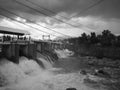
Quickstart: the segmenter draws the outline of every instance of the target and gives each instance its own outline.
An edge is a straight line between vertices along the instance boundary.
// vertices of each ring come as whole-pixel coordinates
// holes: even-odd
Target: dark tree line
[[[81,34],[81,36],[77,38],[71,38],[65,41],[69,41],[69,43],[77,44],[80,45],[80,44],[93,45],[107,46],[111,46],[120,47],[120,35],[118,36],[117,36],[112,33],[110,33],[112,32],[108,30],[104,30],[101,34],[98,35],[94,32],[90,32],[92,33],[88,35],[85,33]]]

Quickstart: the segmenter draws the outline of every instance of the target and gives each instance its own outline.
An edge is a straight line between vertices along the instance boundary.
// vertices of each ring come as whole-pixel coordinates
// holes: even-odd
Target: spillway
[[[12,62],[6,59],[1,59],[0,64],[0,90],[66,90],[66,88],[73,87],[77,89],[78,90],[107,90],[103,87],[97,88],[90,87],[85,85],[83,81],[84,81],[83,79],[87,77],[83,75],[82,75],[77,71],[72,71],[69,73],[63,73],[64,69],[63,67],[53,67],[53,63],[52,65],[49,61],[47,61],[42,58],[38,58],[43,64],[45,68],[44,68],[34,60],[29,60],[29,59],[25,57],[21,57],[19,58],[20,62],[19,64],[15,64]],[[68,58],[66,56],[66,60],[65,58],[63,59],[69,62]],[[59,62],[61,62],[60,60]],[[67,67],[66,65],[65,67]]]

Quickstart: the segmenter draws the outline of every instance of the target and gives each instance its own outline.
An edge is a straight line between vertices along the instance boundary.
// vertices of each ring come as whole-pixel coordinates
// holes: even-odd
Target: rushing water
[[[29,60],[25,57],[21,57],[20,59],[20,63],[17,65],[11,62],[6,59],[2,59],[0,63],[0,72],[1,76],[0,78],[4,78],[0,83],[3,83],[3,87],[0,87],[0,90],[66,90],[66,88],[73,87],[77,89],[78,90],[104,90],[104,88],[100,87],[99,88],[95,88],[88,86],[83,83],[83,79],[87,77],[83,75],[82,76],[79,72],[63,73],[55,73],[61,71],[65,68],[61,67],[57,68],[52,67],[52,65],[48,62],[43,59],[39,58],[46,68],[47,69],[44,69],[38,64],[33,60]]]

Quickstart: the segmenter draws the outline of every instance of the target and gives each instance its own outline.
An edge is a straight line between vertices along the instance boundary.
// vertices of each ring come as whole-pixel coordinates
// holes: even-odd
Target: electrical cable
[[[67,35],[60,32],[54,30],[50,28],[49,28],[37,23],[35,23],[35,24],[40,26],[49,30],[57,33],[68,37],[73,37],[68,35]],[[17,3],[22,4],[25,6],[25,4],[24,4],[20,2],[15,1],[17,0],[13,0]],[[33,21],[26,19],[27,20],[31,22],[33,22]],[[22,17],[18,15],[16,15],[22,18],[25,18],[23,17]],[[26,5],[26,7],[30,8],[29,7],[29,6]],[[32,7],[32,9],[33,9],[33,8]],[[36,10],[36,9],[35,8],[35,10]],[[13,12],[12,11],[12,13],[13,13]],[[15,14],[15,13],[14,12],[14,14]]]
[[[49,17],[54,19],[58,21],[66,24],[72,27],[79,29],[79,27],[75,25],[68,23],[60,19],[47,15],[47,14],[40,11],[36,9],[25,4],[19,1],[15,0],[12,0],[15,2],[23,6],[33,10],[41,14]],[[86,31],[87,31],[87,30],[86,29]],[[89,30],[89,32],[90,32],[90,31]]]
[[[98,5],[104,1],[105,0],[99,0],[99,1],[94,4],[93,4],[90,6],[86,8],[80,12],[78,14],[71,17],[69,18],[72,18],[78,15],[83,13],[96,6],[97,5]]]
[[[41,32],[52,35],[52,36],[56,36],[56,35],[46,32],[34,27],[23,22],[19,21],[18,21],[15,19],[3,14],[0,14],[1,15],[8,18],[12,20],[20,23],[24,25],[34,29]],[[0,7],[0,9],[1,9],[1,8]]]

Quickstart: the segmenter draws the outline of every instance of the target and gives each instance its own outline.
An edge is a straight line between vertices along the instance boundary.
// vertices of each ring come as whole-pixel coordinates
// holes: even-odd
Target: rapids
[[[0,90],[66,90],[66,88],[73,87],[77,89],[78,90],[104,90],[104,87],[95,88],[91,87],[88,86],[83,83],[83,79],[87,77],[79,73],[79,71],[75,71],[73,70],[69,73],[63,73],[63,68],[68,66],[60,67],[53,67],[53,65],[49,62],[43,59],[44,58],[39,58],[40,61],[44,64],[45,68],[43,68],[34,60],[29,60],[29,59],[25,57],[21,57],[20,59],[20,63],[18,65],[13,63],[6,59],[2,59],[0,62]],[[64,50],[64,55],[62,51],[56,51],[60,54],[58,55],[63,58],[64,57],[64,61],[66,57],[67,58],[67,62],[69,61],[67,57],[68,57],[68,52],[67,50],[67,55],[65,55],[66,52]],[[56,66],[58,64],[57,62]],[[59,62],[61,62],[60,60]],[[73,65],[72,67],[74,67]]]

